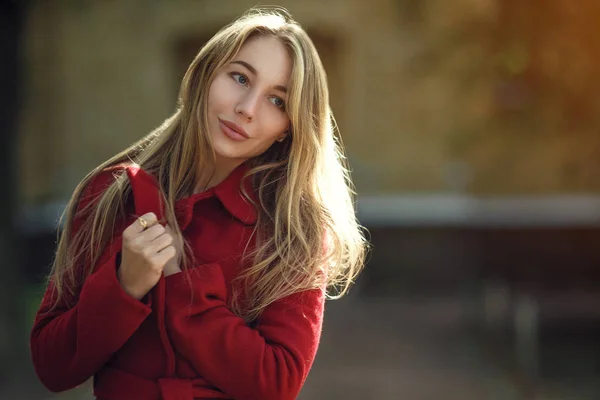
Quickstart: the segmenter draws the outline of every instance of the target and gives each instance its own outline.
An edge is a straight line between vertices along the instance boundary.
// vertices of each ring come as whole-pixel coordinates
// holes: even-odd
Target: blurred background
[[[300,399],[600,399],[600,79],[600,0],[439,0],[280,0],[311,35],[328,71],[332,104],[347,150],[357,190],[359,219],[368,228],[373,248],[367,267],[348,297],[328,303],[321,348]],[[221,27],[257,3],[243,0],[101,0],[1,1],[0,54],[1,207],[0,352],[0,399],[92,399],[91,384],[54,396],[38,382],[29,358],[28,335],[54,252],[57,219],[77,183],[89,170],[153,129],[173,112],[180,80],[198,49]]]

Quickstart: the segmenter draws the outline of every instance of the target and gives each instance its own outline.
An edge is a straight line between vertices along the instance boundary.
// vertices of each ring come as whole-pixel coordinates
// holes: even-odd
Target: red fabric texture
[[[38,377],[49,390],[56,392],[72,389],[94,376],[94,393],[101,400],[159,400],[226,399],[246,400],[295,399],[304,383],[317,351],[322,325],[324,306],[324,290],[310,290],[294,294],[269,305],[251,327],[230,311],[232,281],[248,263],[242,260],[243,253],[254,246],[256,211],[242,196],[239,189],[246,166],[242,165],[220,184],[204,192],[179,200],[176,205],[178,224],[194,252],[194,264],[189,270],[163,278],[141,302],[123,292],[117,277],[117,256],[121,248],[121,235],[116,235],[77,293],[64,299],[53,309],[56,292],[52,282],[48,286],[35,319],[30,338],[32,358]],[[154,178],[136,166],[117,166],[102,172],[86,187],[79,207],[94,201],[112,181],[114,173],[125,171],[132,184],[135,214],[119,225],[120,231],[145,212],[154,212],[162,219],[163,211],[158,186]],[[74,222],[74,229],[89,221],[80,218]],[[249,191],[251,184],[244,182]]]

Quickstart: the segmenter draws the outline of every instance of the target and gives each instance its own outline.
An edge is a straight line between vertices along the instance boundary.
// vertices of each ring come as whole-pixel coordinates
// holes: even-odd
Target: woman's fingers
[[[159,262],[165,264],[172,259],[176,257],[177,253],[175,248],[173,245],[169,245],[160,251],[156,253],[156,257],[158,258]]]
[[[165,226],[165,232],[170,235],[173,239],[173,245],[174,245],[176,249],[178,254],[181,254],[183,251],[183,246],[179,239],[175,234],[172,228],[167,224]]]
[[[169,246],[173,244],[173,238],[170,234],[166,233],[163,233],[163,234],[157,237],[149,243],[149,247],[155,252],[159,252]]]
[[[132,236],[137,235],[154,226],[158,224],[158,220],[157,215],[151,212],[143,215],[139,217],[130,225],[125,229],[123,235],[131,237]]]

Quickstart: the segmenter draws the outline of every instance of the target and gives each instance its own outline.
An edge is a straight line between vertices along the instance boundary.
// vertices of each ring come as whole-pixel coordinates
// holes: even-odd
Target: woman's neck
[[[221,162],[217,161],[213,168],[199,165],[197,173],[197,180],[193,190],[192,194],[201,193],[217,185],[226,179],[231,173],[234,170],[244,162],[235,160],[235,162]]]

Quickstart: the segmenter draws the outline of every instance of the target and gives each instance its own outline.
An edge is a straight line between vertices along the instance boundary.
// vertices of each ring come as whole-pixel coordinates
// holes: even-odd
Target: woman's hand
[[[122,249],[121,262],[118,272],[118,278],[125,292],[134,298],[139,300],[147,294],[156,284],[163,273],[167,271],[167,264],[169,273],[178,268],[179,254],[171,231],[159,224],[156,215],[152,213],[148,213],[141,216],[124,230],[122,238]]]
[[[173,232],[168,223],[165,227],[167,234],[171,235],[173,239],[173,244],[175,248],[177,253],[176,257],[175,257],[168,261],[164,268],[163,272],[165,277],[177,273],[182,272],[180,265],[181,259],[181,255],[183,251],[183,246],[176,236]]]

